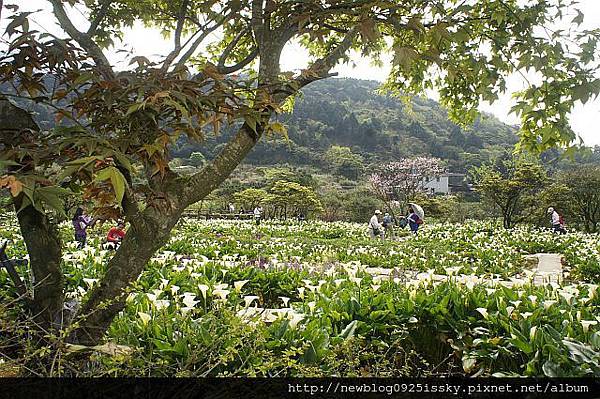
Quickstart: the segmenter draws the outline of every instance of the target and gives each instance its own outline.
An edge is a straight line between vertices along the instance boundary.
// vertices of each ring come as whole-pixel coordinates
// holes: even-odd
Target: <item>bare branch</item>
[[[250,32],[250,28],[249,27],[239,32],[236,36],[227,46],[219,58],[217,66],[219,73],[224,74],[229,74],[237,71],[243,68],[249,64],[258,56],[259,52],[258,48],[253,48],[247,56],[242,60],[236,64],[231,66],[225,66],[225,62],[235,48],[235,47],[244,36]]]
[[[220,27],[230,19],[231,19],[234,13],[229,13],[218,20],[212,27],[208,27],[208,21],[205,25],[205,29],[197,31],[194,35],[201,34],[193,42],[187,51],[180,57],[175,66],[175,69],[182,67],[194,54],[197,49],[208,36]],[[193,38],[189,38],[187,43],[182,47],[186,47],[188,43],[192,42]]]
[[[236,72],[240,70],[252,62],[259,54],[258,48],[254,48],[245,58],[236,64],[229,66],[224,66],[218,67],[218,72],[225,75],[230,74]]]
[[[181,38],[182,32],[184,25],[186,13],[189,2],[189,0],[183,0],[182,4],[178,18],[177,24],[174,37],[175,43],[175,47],[179,49],[180,47],[181,49]]]
[[[112,80],[116,76],[108,60],[99,46],[87,34],[77,30],[68,16],[62,4],[62,0],[47,0],[52,4],[54,14],[62,28],[67,34],[86,50],[89,55],[96,63],[102,76],[106,79]]]
[[[349,29],[339,28],[334,26],[327,23],[322,23],[321,25],[326,28],[336,32],[339,33],[344,33],[342,34],[348,33]]]
[[[341,42],[326,56],[317,60],[306,70],[298,77],[293,81],[301,88],[314,81],[322,79],[331,76],[330,71],[336,65],[339,60],[343,58],[352,45],[358,33],[357,27],[352,27],[345,35]]]
[[[177,17],[177,23],[174,35],[174,49],[168,55],[163,63],[161,70],[163,73],[166,72],[171,64],[175,59],[180,52],[182,48],[181,43],[181,38],[184,25],[186,17],[186,13],[189,2],[189,0],[183,0],[180,11]]]

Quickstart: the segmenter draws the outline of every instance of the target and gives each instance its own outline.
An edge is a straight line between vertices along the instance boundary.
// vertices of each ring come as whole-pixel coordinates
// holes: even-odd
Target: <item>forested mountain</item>
[[[327,79],[312,84],[303,90],[302,95],[296,100],[292,114],[281,114],[278,119],[288,127],[288,140],[281,138],[264,138],[247,159],[247,163],[264,165],[284,162],[299,165],[327,166],[328,161],[325,155],[332,146],[349,147],[353,153],[362,156],[365,165],[418,155],[432,155],[447,160],[451,169],[458,171],[487,160],[514,145],[517,140],[516,128],[504,124],[494,117],[486,114],[482,115],[473,126],[463,130],[448,120],[446,111],[434,100],[414,97],[409,105],[397,98],[377,93],[378,82],[373,81],[350,79]],[[174,153],[175,157],[188,158],[192,152],[202,152],[207,158],[211,158],[232,133],[225,131],[221,136],[208,138],[209,145],[197,145],[180,142]]]
[[[517,140],[516,127],[506,125],[492,115],[484,114],[470,127],[463,129],[448,120],[447,113],[436,101],[420,97],[414,97],[408,102],[391,96],[378,93],[378,82],[365,80],[333,78],[315,82],[304,89],[295,102],[293,112],[281,114],[277,118],[288,128],[288,137],[264,137],[245,161],[246,164],[257,165],[289,164],[293,166],[309,166],[328,171],[335,171],[335,164],[347,170],[341,174],[353,180],[370,165],[420,155],[432,155],[446,160],[450,171],[463,172],[473,165],[477,166],[492,159],[513,147]],[[208,131],[204,143],[191,143],[183,139],[174,146],[172,153],[178,164],[198,165],[204,159],[211,159],[220,149],[233,133],[234,128],[225,128],[217,135]],[[41,127],[48,129],[54,126],[54,110],[39,104],[35,105],[28,101],[18,100],[19,104],[33,113]],[[551,151],[544,157],[551,161],[560,158],[558,151]],[[1,91],[9,93],[11,88],[4,84]],[[47,86],[52,87],[53,81],[48,77]],[[597,148],[594,163],[600,157]]]

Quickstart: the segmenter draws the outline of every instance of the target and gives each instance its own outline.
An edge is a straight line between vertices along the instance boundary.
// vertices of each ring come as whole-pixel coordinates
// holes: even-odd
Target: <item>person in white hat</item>
[[[383,238],[383,228],[381,224],[379,222],[378,217],[383,213],[378,209],[376,210],[375,210],[374,214],[371,218],[369,224],[369,231],[370,237],[374,239],[377,238]]]
[[[564,234],[567,232],[564,228],[564,223],[561,216],[558,213],[552,206],[547,209],[547,213],[551,215],[551,222],[553,230],[555,233]]]

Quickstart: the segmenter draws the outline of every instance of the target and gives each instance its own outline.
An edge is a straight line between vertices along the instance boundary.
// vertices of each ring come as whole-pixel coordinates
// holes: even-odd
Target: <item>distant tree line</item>
[[[502,219],[504,227],[510,228],[518,223],[529,222],[548,226],[549,218],[546,209],[552,207],[562,215],[568,225],[591,233],[600,231],[600,164],[576,165],[557,171],[549,171],[537,159],[520,156],[512,156],[507,154],[494,162],[472,170],[472,175],[483,201],[489,204]]]

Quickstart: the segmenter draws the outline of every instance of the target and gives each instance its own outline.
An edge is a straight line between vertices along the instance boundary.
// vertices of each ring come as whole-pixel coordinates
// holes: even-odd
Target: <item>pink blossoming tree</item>
[[[393,215],[406,209],[409,201],[413,200],[416,194],[424,191],[424,186],[432,179],[441,175],[444,171],[441,160],[438,158],[428,157],[405,158],[397,162],[393,162],[382,165],[377,171],[370,176],[369,180],[372,190],[380,199],[384,201],[389,212]]]

